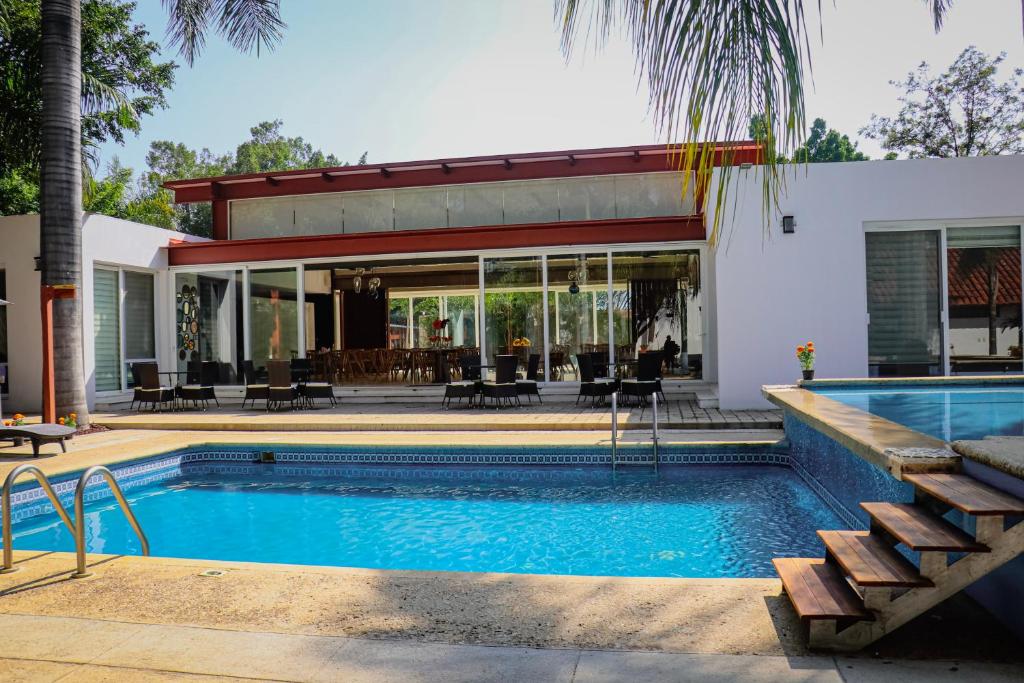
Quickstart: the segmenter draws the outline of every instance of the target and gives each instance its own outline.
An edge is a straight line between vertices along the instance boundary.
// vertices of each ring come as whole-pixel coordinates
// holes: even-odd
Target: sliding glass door
[[[935,230],[868,232],[866,238],[869,374],[874,377],[939,375],[943,373],[940,272],[940,232]]]

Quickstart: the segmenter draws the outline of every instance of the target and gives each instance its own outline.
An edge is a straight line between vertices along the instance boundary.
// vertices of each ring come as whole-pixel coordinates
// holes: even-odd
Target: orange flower
[[[810,341],[806,345],[808,349],[813,350],[814,346],[814,343]]]
[[[61,417],[62,418],[58,418],[58,424],[60,425],[64,425],[65,423],[65,418]]]
[[[73,412],[69,414],[69,417],[73,418],[77,418],[77,414]]]
[[[804,346],[798,346],[797,345],[796,350],[798,354],[803,352],[804,350]]]
[[[13,416],[14,421],[15,420],[20,420],[24,419],[24,415],[20,413],[18,413]]]

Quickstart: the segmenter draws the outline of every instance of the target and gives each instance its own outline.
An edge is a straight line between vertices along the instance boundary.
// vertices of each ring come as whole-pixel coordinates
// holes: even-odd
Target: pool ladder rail
[[[2,522],[3,561],[0,574],[15,572],[20,568],[14,566],[13,560],[11,491],[17,479],[24,474],[31,474],[38,482],[55,510],[74,537],[76,550],[76,570],[72,578],[83,578],[91,575],[87,568],[85,529],[84,496],[89,480],[98,475],[105,479],[121,509],[140,541],[143,555],[150,555],[149,542],[112,472],[106,467],[98,465],[87,468],[78,479],[75,491],[74,503],[75,521],[73,522],[42,470],[32,464],[23,464],[13,469],[6,478],[0,493],[0,511]]]
[[[612,408],[611,423],[611,440],[613,473],[620,465],[653,466],[657,473],[659,462],[659,433],[658,400],[656,391],[651,393],[652,416],[652,452],[650,460],[640,460],[632,459],[620,460],[618,452],[618,391],[611,393]]]

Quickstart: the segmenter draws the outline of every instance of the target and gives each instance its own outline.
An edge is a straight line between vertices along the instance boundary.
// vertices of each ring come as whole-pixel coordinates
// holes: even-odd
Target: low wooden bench
[[[66,452],[65,441],[73,437],[77,429],[71,427],[53,424],[43,424],[39,425],[0,426],[0,440],[13,440],[17,441],[27,439],[31,441],[35,458],[40,455],[40,447],[45,444],[56,443],[60,445],[62,452]]]

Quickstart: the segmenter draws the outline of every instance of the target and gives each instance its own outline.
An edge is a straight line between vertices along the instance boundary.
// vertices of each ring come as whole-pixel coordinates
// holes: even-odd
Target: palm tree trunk
[[[55,400],[58,416],[76,412],[81,426],[89,423],[85,392],[82,332],[81,191],[81,24],[79,0],[42,0],[42,92],[43,100],[40,223],[40,254],[42,258],[42,285],[73,284],[77,287],[76,298],[53,301]]]

